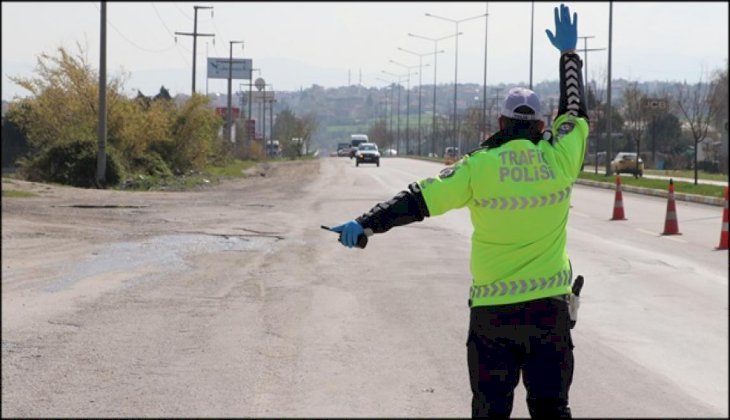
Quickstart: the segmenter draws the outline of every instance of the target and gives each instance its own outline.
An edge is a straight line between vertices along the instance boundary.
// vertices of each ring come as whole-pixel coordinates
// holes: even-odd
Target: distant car
[[[347,148],[343,148],[339,149],[336,153],[338,157],[346,157],[350,155],[350,150],[349,145]]]
[[[637,168],[637,154],[628,152],[619,152],[616,156],[610,163],[611,172],[614,174],[627,173],[632,173],[636,178],[643,176],[644,168],[644,163],[640,156],[638,159],[638,171]]]
[[[356,165],[357,166],[362,163],[375,163],[379,168],[380,158],[380,154],[377,145],[374,143],[363,143],[358,146],[357,152],[355,153]]]
[[[446,165],[450,165],[457,161],[459,158],[459,149],[456,147],[446,147],[445,150],[443,158],[444,158],[444,162]]]
[[[388,149],[384,149],[382,153],[381,152],[381,156],[385,157],[390,156],[397,156],[397,151],[394,149],[390,148]]]

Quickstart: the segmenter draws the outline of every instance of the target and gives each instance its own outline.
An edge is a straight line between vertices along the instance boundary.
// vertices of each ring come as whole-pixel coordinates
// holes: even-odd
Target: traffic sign
[[[213,79],[228,79],[229,75],[229,64],[232,63],[231,74],[231,79],[240,79],[251,80],[252,72],[252,59],[239,59],[217,58],[209,57],[207,63],[207,77]]]

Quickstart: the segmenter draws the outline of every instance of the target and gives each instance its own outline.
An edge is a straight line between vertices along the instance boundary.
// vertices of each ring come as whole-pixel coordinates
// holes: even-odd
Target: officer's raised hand
[[[364,235],[364,230],[362,226],[358,222],[354,220],[349,221],[340,225],[332,227],[331,230],[340,233],[339,241],[345,246],[351,248],[358,244],[358,239],[360,235]]]
[[[577,42],[577,14],[573,12],[573,22],[571,23],[569,7],[562,4],[560,6],[560,11],[557,6],[554,8],[555,24],[556,29],[554,34],[548,29],[546,29],[546,33],[550,41],[562,54],[570,51],[575,50]]]

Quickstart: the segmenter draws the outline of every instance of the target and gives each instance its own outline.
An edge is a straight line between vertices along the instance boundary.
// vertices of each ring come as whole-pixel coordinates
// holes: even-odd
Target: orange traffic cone
[[[620,176],[616,175],[616,188],[615,201],[612,218],[609,220],[626,220],[624,213],[622,197],[621,184]]]
[[[670,179],[669,188],[667,207],[665,222],[664,232],[661,234],[666,235],[681,234],[678,229],[678,223],[676,211],[675,196],[674,188],[672,179]]]
[[[729,221],[728,208],[728,187],[725,187],[725,202],[723,215],[721,236],[719,246],[715,249],[722,250],[728,250],[728,225]]]

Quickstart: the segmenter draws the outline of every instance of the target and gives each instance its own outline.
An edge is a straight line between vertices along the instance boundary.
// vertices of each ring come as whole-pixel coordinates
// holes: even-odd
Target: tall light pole
[[[245,41],[229,41],[229,69],[227,89],[227,128],[229,136],[229,140],[232,144],[234,141],[234,133],[232,129],[232,114],[231,110],[232,94],[232,69],[233,65],[232,56],[232,48],[234,44],[243,44]]]
[[[486,2],[485,19],[485,30],[484,53],[484,63],[483,86],[483,107],[482,112],[482,135],[479,143],[486,139],[487,115],[487,62],[488,28],[488,2]]]
[[[198,33],[197,30],[197,13],[199,9],[214,9],[210,6],[199,6],[195,5],[194,8],[194,13],[195,17],[194,22],[194,29],[193,33],[175,32],[176,35],[184,35],[193,37],[192,76],[192,89],[191,94],[195,94],[196,76],[196,69],[197,47],[197,37],[200,36],[214,37],[216,35],[212,34]],[[211,10],[211,17],[213,12]]]
[[[455,36],[455,69],[454,92],[453,128],[453,136],[452,141],[456,141],[458,144],[458,149],[461,153],[461,140],[457,133],[457,97],[458,75],[458,36]],[[463,22],[487,16],[487,13],[457,20],[426,13],[426,16],[444,20],[455,24],[455,35],[459,34],[459,24]]]
[[[388,103],[389,114],[389,127],[388,132],[389,130],[391,137],[392,135],[393,121],[393,110],[392,97],[395,83],[393,81],[387,80],[378,77],[375,79],[385,82],[389,84],[390,88]]]
[[[532,90],[533,88],[533,48],[534,38],[533,34],[534,30],[534,0],[531,3],[531,29],[530,34],[531,32],[530,45],[530,64],[529,69],[530,67],[529,82],[529,89]]]
[[[591,49],[587,48],[587,39],[595,37],[590,35],[588,36],[578,36],[578,38],[582,38],[584,41],[584,48],[577,50],[583,53],[584,69],[585,67],[584,85],[589,92],[590,86],[588,71],[588,52],[595,51],[599,51],[606,50],[606,48],[597,48]],[[598,168],[598,138],[596,138],[595,143],[595,174],[597,174]],[[586,103],[586,114],[589,110],[589,103]]]
[[[454,34],[445,36],[440,38],[432,38],[424,36],[411,33],[408,33],[408,36],[419,38],[427,40],[434,42],[434,72],[433,95],[433,99],[431,144],[431,153],[435,153],[436,118],[436,111],[437,75],[437,62],[438,46],[438,42],[452,37],[457,37],[463,33],[458,32]]]
[[[422,83],[422,60],[423,56],[432,55],[445,52],[443,50],[436,52],[418,53],[399,47],[398,50],[415,55],[419,57],[419,78],[418,101],[418,155],[422,155],[421,148],[422,139],[421,128],[422,101],[421,91]]]
[[[396,140],[396,149],[399,155],[401,153],[400,146],[400,113],[401,105],[400,107],[401,91],[402,91],[401,86],[402,81],[405,77],[409,77],[411,74],[401,75],[396,74],[383,70],[382,72],[398,79],[398,90],[397,109],[398,115],[397,119]]]
[[[611,133],[612,129],[611,90],[611,75],[612,53],[612,8],[613,2],[609,1],[609,31],[608,54],[608,63],[607,86],[607,108],[606,112],[607,118],[607,124],[608,144],[606,158],[606,176],[610,175],[610,163],[612,152],[612,137]]]
[[[410,144],[409,125],[410,115],[409,111],[410,107],[410,80],[411,70],[420,66],[421,65],[408,66],[404,64],[397,62],[393,60],[388,60],[392,63],[400,66],[406,69],[409,73],[407,78],[406,113],[406,154],[410,154]],[[420,76],[420,70],[419,73]]]

